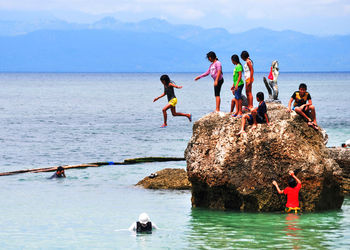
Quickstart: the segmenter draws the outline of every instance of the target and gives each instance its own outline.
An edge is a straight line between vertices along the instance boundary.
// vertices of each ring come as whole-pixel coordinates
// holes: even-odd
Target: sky
[[[197,25],[206,28],[212,28],[217,27],[224,28],[233,33],[237,33],[255,28],[262,27],[274,30],[292,30],[320,36],[337,34],[341,35],[350,33],[350,0],[231,0],[118,0],[9,0],[0,0],[0,11],[15,16],[15,13],[36,13],[33,15],[40,15],[47,12],[58,18],[73,22],[91,22],[96,21],[106,16],[111,16],[122,21],[134,22],[151,18],[160,18],[175,24],[184,24]]]

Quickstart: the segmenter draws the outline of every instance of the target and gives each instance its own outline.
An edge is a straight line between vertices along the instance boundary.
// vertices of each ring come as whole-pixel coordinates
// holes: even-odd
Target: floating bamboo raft
[[[182,161],[186,160],[184,158],[170,157],[143,157],[145,158],[140,158],[126,159],[122,162],[111,162],[113,161],[105,162],[100,162],[83,164],[75,165],[63,165],[61,166],[65,169],[76,169],[92,167],[99,167],[109,165],[128,165],[144,163],[155,162],[177,161]],[[18,174],[25,173],[30,173],[51,172],[56,171],[58,166],[43,168],[30,169],[20,170],[0,173],[0,176],[5,176]]]

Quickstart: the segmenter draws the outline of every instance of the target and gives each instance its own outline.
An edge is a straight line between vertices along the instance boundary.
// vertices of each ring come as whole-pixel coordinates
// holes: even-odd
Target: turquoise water
[[[207,249],[224,248],[347,249],[350,241],[350,199],[346,198],[341,210],[297,216],[280,213],[255,213],[223,212],[191,208],[191,195],[189,191],[144,190],[133,185],[145,176],[167,167],[185,168],[185,162],[169,162],[122,166],[109,166],[67,171],[67,178],[63,180],[47,180],[51,173],[24,174],[0,178],[1,190],[0,242],[3,249],[85,249],[89,248],[116,249]],[[0,74],[0,171],[83,163],[99,161],[120,161],[126,158],[149,156],[182,156],[192,132],[192,126],[186,118],[169,116],[168,129],[159,129],[162,122],[161,108],[167,103],[165,97],[154,104],[153,99],[162,93],[162,86],[159,81],[160,74]],[[285,105],[300,82],[307,82],[316,109],[319,123],[329,134],[329,146],[337,146],[350,137],[350,114],[348,100],[350,89],[350,73],[282,73],[279,82],[281,100]],[[176,110],[193,113],[194,121],[215,108],[211,78],[206,78],[196,82],[192,80],[197,74],[170,74],[171,78],[185,87],[175,91],[179,101]],[[160,229],[149,235],[136,236],[126,230],[138,217],[141,212],[147,212]],[[229,75],[225,73],[226,79],[222,91],[222,111],[229,111],[231,97]],[[253,91],[264,91],[263,82],[256,80]],[[258,73],[255,79],[261,79],[263,75]]]

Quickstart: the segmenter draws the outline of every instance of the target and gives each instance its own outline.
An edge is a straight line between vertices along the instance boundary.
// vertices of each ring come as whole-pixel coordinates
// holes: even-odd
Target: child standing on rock
[[[233,56],[232,54],[231,60],[232,62],[235,66],[233,74],[233,85],[231,89],[235,97],[232,101],[235,101],[236,111],[233,115],[233,117],[241,118],[242,116],[242,90],[244,86],[244,83],[242,79],[242,73],[243,69],[241,63],[240,63],[238,55],[234,54]],[[233,110],[233,108],[231,108],[231,113]],[[233,107],[233,104],[231,104],[231,107]]]
[[[241,56],[242,60],[243,60],[246,62],[244,66],[244,73],[246,85],[245,84],[247,98],[248,100],[248,108],[251,109],[253,108],[253,101],[252,88],[252,84],[254,81],[254,76],[253,61],[250,59],[249,54],[247,51],[242,51]]]
[[[283,194],[287,195],[287,199],[286,208],[285,210],[287,213],[293,211],[296,213],[300,210],[299,205],[299,191],[301,188],[301,182],[295,175],[293,171],[289,171],[289,173],[291,177],[288,182],[289,187],[281,191],[275,179],[272,183],[276,188],[279,194]]]
[[[161,128],[163,128],[167,127],[167,111],[170,107],[173,116],[184,116],[188,118],[191,123],[192,119],[192,115],[190,114],[180,113],[176,112],[176,110],[175,106],[177,103],[177,99],[174,92],[174,88],[182,89],[182,86],[178,86],[172,81],[170,79],[168,75],[161,75],[160,80],[164,86],[164,93],[156,98],[152,101],[154,102],[166,95],[168,99],[168,103],[162,110],[164,118],[164,122]]]
[[[220,110],[220,105],[221,101],[220,94],[221,88],[224,81],[222,70],[222,66],[215,53],[216,52],[211,51],[207,53],[207,58],[211,63],[208,70],[204,73],[202,75],[198,76],[194,79],[196,81],[203,77],[204,77],[210,74],[214,81],[214,91],[216,103],[216,110],[214,111],[219,112]]]

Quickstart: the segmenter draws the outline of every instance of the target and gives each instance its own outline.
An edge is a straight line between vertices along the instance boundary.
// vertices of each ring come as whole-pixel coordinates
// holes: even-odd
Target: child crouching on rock
[[[299,205],[299,191],[301,188],[301,181],[295,176],[293,171],[288,172],[291,176],[290,180],[288,182],[289,187],[283,190],[280,190],[278,185],[276,181],[271,182],[276,188],[279,194],[283,194],[287,195],[287,199],[286,208],[285,210],[287,213],[293,211],[296,213],[300,210]]]
[[[264,101],[264,93],[262,92],[258,92],[256,96],[257,100],[259,103],[258,107],[253,109],[250,114],[246,114],[242,117],[242,121],[241,130],[236,134],[239,135],[245,133],[244,128],[245,128],[246,120],[248,120],[248,122],[251,126],[253,123],[252,129],[254,129],[257,127],[257,123],[267,123],[269,126],[269,120],[267,114],[267,109],[266,105]]]

